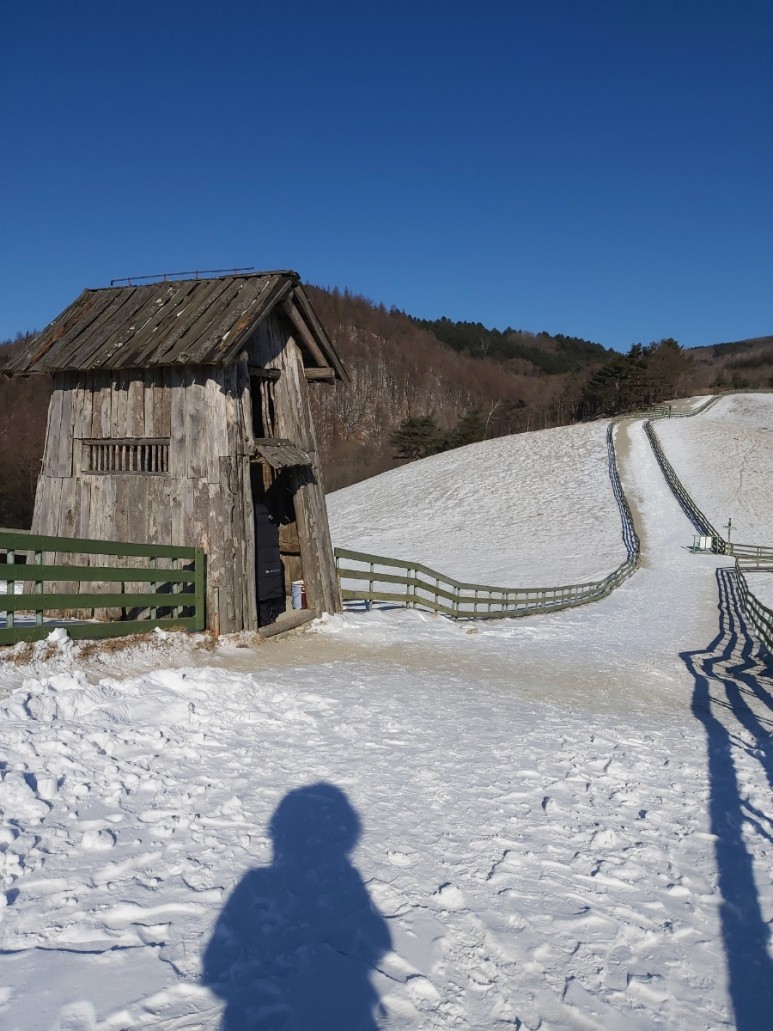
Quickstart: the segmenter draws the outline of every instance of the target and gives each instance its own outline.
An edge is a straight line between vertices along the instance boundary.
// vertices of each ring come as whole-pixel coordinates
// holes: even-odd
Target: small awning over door
[[[263,459],[273,468],[278,470],[286,468],[311,465],[311,457],[287,439],[277,438],[262,438],[255,441],[255,460]]]

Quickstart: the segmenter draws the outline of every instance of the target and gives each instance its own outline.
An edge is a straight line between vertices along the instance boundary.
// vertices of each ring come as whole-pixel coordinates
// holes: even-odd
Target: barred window
[[[81,440],[81,471],[87,473],[126,473],[149,474],[167,474],[169,470],[169,439],[115,439],[111,440]]]

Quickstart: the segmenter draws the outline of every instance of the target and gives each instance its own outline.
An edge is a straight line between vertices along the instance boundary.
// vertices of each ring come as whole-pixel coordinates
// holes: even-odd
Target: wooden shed
[[[341,608],[319,459],[308,394],[309,383],[347,380],[346,373],[295,272],[279,271],[86,290],[31,343],[6,371],[18,374],[44,372],[54,375],[45,448],[35,502],[33,531],[46,535],[203,547],[207,557],[207,625],[222,633],[251,629],[274,618],[295,581],[303,579],[308,607],[335,613]],[[276,606],[276,546],[281,560],[282,602]],[[267,529],[271,554],[263,553]],[[270,588],[272,599],[260,595]]]

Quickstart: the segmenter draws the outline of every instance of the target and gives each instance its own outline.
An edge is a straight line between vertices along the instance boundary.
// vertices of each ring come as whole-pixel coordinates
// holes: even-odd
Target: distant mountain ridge
[[[583,339],[562,334],[551,335],[544,331],[536,333],[508,328],[503,331],[487,328],[480,323],[454,322],[446,318],[435,320],[413,320],[418,325],[431,332],[439,339],[457,351],[461,351],[477,357],[488,357],[502,362],[519,358],[528,361],[547,374],[576,371],[587,365],[609,359],[615,352],[600,345]]]
[[[706,348],[719,349],[725,348],[730,349],[737,349],[759,347],[764,347],[773,345],[773,336],[759,336],[761,337],[748,338],[736,341],[728,342],[722,342],[697,346],[690,350],[701,350]]]
[[[410,418],[412,429],[430,416],[441,436],[453,433],[465,421],[484,427],[487,437],[544,428],[622,410],[630,399],[631,405],[666,396],[668,390],[681,396],[718,389],[773,386],[773,337],[681,351],[686,361],[674,363],[674,354],[642,355],[652,345],[634,345],[628,356],[581,338],[515,329],[493,330],[479,323],[419,319],[345,291],[310,288],[313,300],[353,378],[350,388],[315,393],[315,411],[328,489],[335,489],[395,466],[395,448],[391,445],[395,431]]]

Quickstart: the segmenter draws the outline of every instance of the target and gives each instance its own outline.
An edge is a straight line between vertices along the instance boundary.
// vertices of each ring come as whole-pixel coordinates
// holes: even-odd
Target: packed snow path
[[[604,602],[551,616],[473,627],[405,611],[328,619],[302,638],[254,650],[231,649],[201,664],[112,680],[73,670],[68,645],[6,702],[2,785],[6,907],[0,932],[0,1024],[11,1029],[227,1028],[306,1029],[574,1028],[635,1029],[764,1028],[773,1012],[771,841],[771,682],[736,607],[726,561],[686,552],[693,531],[667,489],[638,423],[617,429],[621,473],[642,540],[643,568]]]

